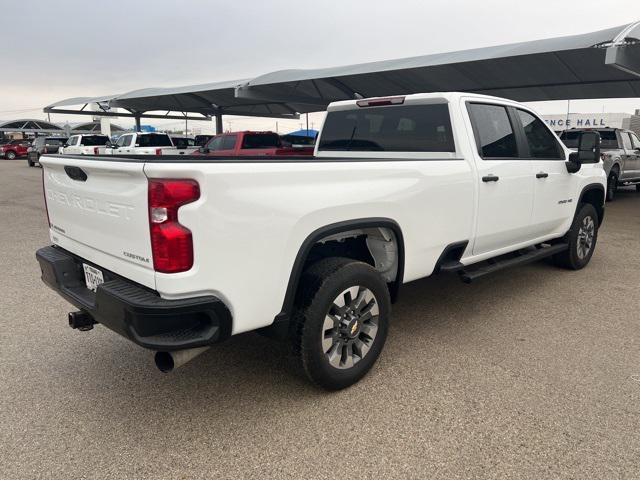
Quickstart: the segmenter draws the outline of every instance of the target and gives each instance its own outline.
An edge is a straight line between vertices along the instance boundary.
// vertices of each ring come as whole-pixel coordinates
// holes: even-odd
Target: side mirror
[[[202,154],[206,154],[210,153],[210,149],[206,147],[203,146],[198,149],[198,152]]]
[[[568,173],[575,173],[579,171],[583,163],[599,163],[601,156],[601,151],[600,146],[601,142],[600,133],[593,131],[586,131],[581,134],[579,139],[577,152],[573,152],[569,155],[569,159],[566,163]]]
[[[63,148],[65,148],[69,146],[69,145],[65,143],[64,145],[63,143]],[[49,146],[49,144],[45,144],[45,146]]]

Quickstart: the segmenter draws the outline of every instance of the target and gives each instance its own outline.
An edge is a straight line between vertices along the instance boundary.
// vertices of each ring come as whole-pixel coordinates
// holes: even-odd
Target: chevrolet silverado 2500
[[[531,109],[504,99],[463,93],[435,93],[331,103],[312,157],[242,157],[128,156],[120,157],[42,156],[44,187],[52,245],[37,251],[43,280],[79,310],[69,314],[70,326],[85,330],[98,323],[155,352],[156,364],[164,372],[178,366],[229,335],[258,329],[286,337],[309,378],[324,388],[337,389],[351,385],[367,373],[381,353],[387,334],[392,308],[402,284],[428,276],[455,272],[466,283],[503,268],[550,257],[560,266],[576,270],[585,267],[593,254],[604,212],[606,178],[600,157],[598,133],[584,132],[575,153],[570,151]]]

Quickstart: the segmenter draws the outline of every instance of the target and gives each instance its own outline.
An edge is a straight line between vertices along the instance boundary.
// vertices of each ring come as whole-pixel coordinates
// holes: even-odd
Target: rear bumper
[[[203,296],[177,300],[162,299],[156,292],[122,278],[72,254],[58,247],[48,246],[37,251],[36,257],[40,265],[43,281],[73,305],[92,316],[94,320],[139,345],[145,348],[168,351],[211,345],[228,337],[231,330],[231,314],[222,301],[213,296]],[[103,272],[105,282],[94,292],[86,288],[84,278],[82,263],[90,264]]]

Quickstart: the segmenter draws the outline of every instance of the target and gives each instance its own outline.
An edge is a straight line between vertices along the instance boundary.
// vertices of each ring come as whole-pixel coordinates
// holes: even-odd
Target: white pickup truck
[[[135,133],[128,133],[120,136],[115,144],[111,144],[100,148],[95,152],[100,155],[188,155],[194,153],[198,148],[194,145],[190,147],[188,146],[175,146],[170,136],[166,133],[148,132],[139,132]]]
[[[100,149],[109,143],[109,137],[105,135],[95,134],[79,135],[74,135],[68,138],[64,144],[58,150],[58,154],[83,155],[93,155],[98,153]]]
[[[339,389],[357,382],[373,365],[385,344],[391,311],[402,284],[428,276],[455,272],[466,283],[500,269],[549,257],[565,268],[580,269],[590,262],[603,218],[606,179],[600,158],[598,133],[584,132],[577,152],[570,152],[537,115],[524,105],[498,98],[462,93],[436,93],[338,102],[331,104],[313,157],[118,157],[42,156],[44,186],[52,245],[37,251],[43,280],[79,310],[69,314],[70,326],[84,330],[98,322],[142,346],[156,351],[156,363],[162,371],[169,371],[231,335],[258,329],[287,338],[310,379],[326,389]]]

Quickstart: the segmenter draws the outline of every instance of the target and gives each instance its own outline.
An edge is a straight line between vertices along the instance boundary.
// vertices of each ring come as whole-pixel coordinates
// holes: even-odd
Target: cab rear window
[[[318,149],[326,151],[376,151],[399,152],[455,152],[455,147],[452,132],[448,104],[434,104],[432,105],[415,105],[368,107],[356,110],[334,111],[328,113],[323,128]]]
[[[615,130],[597,130],[601,138],[601,149],[618,149],[619,147]],[[561,141],[569,148],[578,148],[578,142],[583,130],[571,130],[562,132],[560,136]]]

